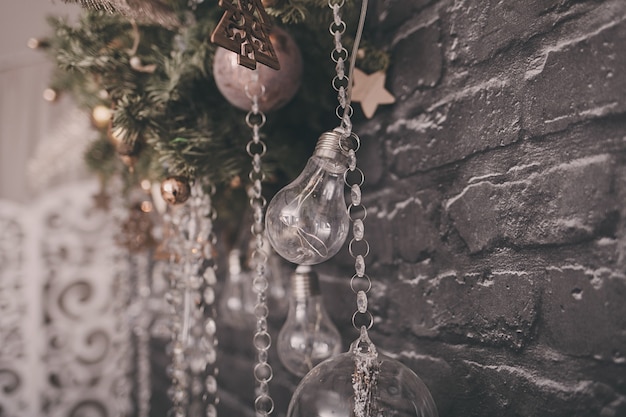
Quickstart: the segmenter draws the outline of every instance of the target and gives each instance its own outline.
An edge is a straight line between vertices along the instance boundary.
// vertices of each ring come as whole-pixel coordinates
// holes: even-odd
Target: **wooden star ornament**
[[[360,102],[364,114],[368,119],[372,118],[378,106],[384,104],[390,104],[395,102],[395,98],[390,92],[385,89],[386,72],[380,70],[369,75],[355,67],[353,76],[352,101],[356,102]]]

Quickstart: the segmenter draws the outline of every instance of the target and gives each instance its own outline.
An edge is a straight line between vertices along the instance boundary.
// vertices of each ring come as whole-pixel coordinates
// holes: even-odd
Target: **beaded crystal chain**
[[[352,223],[353,236],[349,244],[349,253],[355,260],[355,273],[351,280],[351,289],[357,296],[357,311],[353,314],[352,321],[354,327],[359,331],[363,324],[367,330],[373,325],[373,317],[367,309],[368,305],[367,294],[371,289],[372,285],[370,278],[365,274],[365,259],[369,253],[369,244],[364,237],[364,221],[367,215],[367,211],[361,200],[361,187],[364,182],[364,173],[357,165],[356,153],[360,147],[360,139],[352,130],[351,118],[353,111],[351,104],[351,93],[352,85],[350,79],[354,68],[356,52],[361,37],[367,5],[367,0],[363,0],[360,20],[350,64],[350,76],[345,75],[345,62],[348,57],[348,51],[342,44],[342,36],[346,29],[346,23],[342,20],[340,12],[345,0],[329,0],[328,4],[333,12],[333,20],[328,28],[334,38],[334,48],[331,54],[331,58],[336,64],[336,75],[333,80],[332,85],[338,93],[338,105],[336,111],[337,116],[341,121],[341,126],[336,129],[341,134],[340,147],[348,154],[348,169],[345,175],[345,183],[350,189],[350,203],[348,207],[349,216]]]
[[[339,104],[336,110],[337,117],[341,120],[341,126],[335,130],[341,134],[340,147],[348,156],[348,169],[343,177],[350,190],[350,202],[348,206],[349,217],[352,223],[352,238],[349,243],[349,252],[355,261],[355,273],[350,280],[350,287],[356,295],[356,304],[357,308],[352,317],[352,326],[360,332],[360,337],[352,346],[355,362],[355,368],[351,378],[354,393],[353,412],[355,417],[365,417],[377,414],[376,410],[371,409],[371,399],[375,394],[379,372],[376,347],[371,341],[367,331],[372,327],[374,320],[372,314],[368,310],[368,294],[372,287],[371,279],[365,272],[365,260],[370,250],[368,241],[364,238],[365,230],[363,222],[367,215],[367,211],[361,200],[362,194],[361,187],[364,182],[364,173],[357,165],[356,153],[360,147],[360,139],[352,130],[351,118],[353,111],[351,104],[351,79],[355,64],[356,53],[362,33],[367,7],[367,0],[362,0],[361,13],[350,64],[350,77],[345,76],[345,61],[347,57],[347,50],[342,46],[341,37],[347,27],[342,20],[340,12],[345,0],[329,0],[329,6],[333,12],[333,20],[329,29],[334,38],[335,47],[330,56],[336,64],[336,75],[331,85],[338,91]]]
[[[210,195],[199,183],[192,187],[190,200],[183,207],[177,207],[170,219],[172,231],[168,248],[170,255],[169,271],[170,287],[166,297],[172,308],[172,340],[169,348],[172,358],[172,363],[168,369],[172,384],[168,393],[173,405],[167,417],[203,416],[217,417],[216,406],[218,402],[216,377],[218,372],[216,365],[217,345],[214,300],[216,279],[213,252],[216,239],[213,229],[213,223],[215,212],[212,207]]]

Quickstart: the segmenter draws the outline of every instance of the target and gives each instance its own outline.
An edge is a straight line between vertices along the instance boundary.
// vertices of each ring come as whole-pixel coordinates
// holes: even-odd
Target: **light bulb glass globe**
[[[376,356],[377,371],[372,384],[367,384],[368,390],[360,390],[359,399],[355,393],[355,382],[354,375],[360,364],[356,354],[351,350],[323,362],[311,370],[302,380],[295,391],[288,408],[287,417],[438,417],[437,408],[427,387],[413,371],[398,361],[380,354]]]
[[[299,266],[291,278],[291,285],[288,316],[279,333],[277,341],[277,353],[282,364],[292,373],[301,377],[311,370],[317,364],[341,352],[341,336],[325,310],[319,287],[319,280],[317,274],[308,266]]]
[[[277,253],[288,261],[302,265],[311,265],[320,263],[329,259],[337,253],[345,241],[349,228],[349,219],[344,196],[344,174],[347,168],[347,162],[339,146],[340,135],[334,132],[327,132],[320,137],[315,151],[302,172],[295,180],[277,193],[268,206],[266,214],[266,228],[269,241]]]

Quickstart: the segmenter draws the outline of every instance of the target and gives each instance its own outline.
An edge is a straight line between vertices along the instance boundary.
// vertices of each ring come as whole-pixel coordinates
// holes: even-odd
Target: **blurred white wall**
[[[50,31],[45,18],[51,14],[65,16],[72,18],[77,15],[79,8],[75,5],[68,5],[59,0],[1,0],[0,9],[0,199],[7,199],[19,202],[29,202],[38,192],[28,182],[26,170],[28,162],[32,157],[37,144],[43,141],[57,126],[62,117],[72,106],[66,99],[53,104],[43,101],[42,92],[47,86],[52,65],[43,52],[29,49],[26,45],[29,38],[46,36]]]

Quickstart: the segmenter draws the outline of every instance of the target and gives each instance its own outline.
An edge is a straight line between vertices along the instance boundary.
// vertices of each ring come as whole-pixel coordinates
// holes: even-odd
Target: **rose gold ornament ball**
[[[283,106],[293,98],[301,84],[303,63],[300,51],[293,38],[281,28],[273,27],[270,38],[280,64],[280,70],[275,70],[257,62],[258,80],[265,88],[265,94],[258,99],[261,111],[266,112],[277,109]],[[244,110],[250,110],[252,100],[247,96],[245,91],[246,85],[250,85],[249,90],[252,93],[259,91],[260,87],[253,83],[253,71],[238,64],[237,60],[238,54],[222,48],[218,48],[214,58],[213,68],[214,76],[218,89],[227,100],[234,106]]]
[[[180,204],[186,202],[190,195],[190,187],[188,179],[183,177],[175,176],[165,179],[161,184],[161,194],[164,200],[170,204]]]

